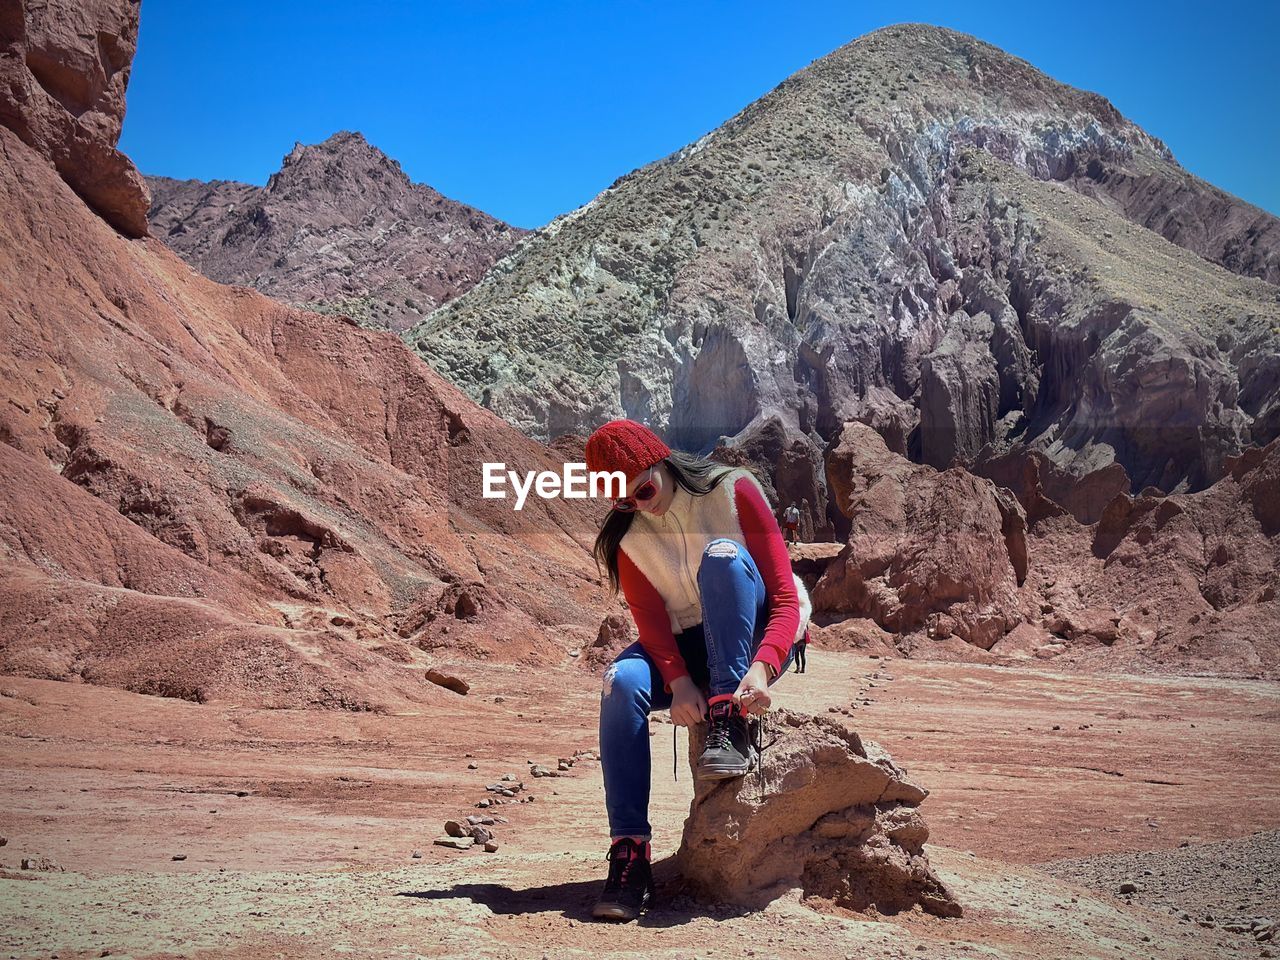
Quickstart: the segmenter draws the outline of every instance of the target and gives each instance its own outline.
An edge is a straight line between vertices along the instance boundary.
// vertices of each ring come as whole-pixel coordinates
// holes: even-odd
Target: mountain
[[[88,89],[137,30],[138,3],[17,5],[31,48],[18,36],[9,49],[28,72],[0,91],[5,121],[0,133],[0,371],[5,387],[0,419],[0,674],[96,683],[193,700],[223,699],[262,705],[385,709],[452,696],[427,676],[454,663],[564,661],[566,649],[593,639],[607,602],[586,548],[596,531],[589,506],[535,498],[519,515],[506,502],[481,499],[481,463],[499,460],[518,470],[559,469],[562,459],[462,396],[389,333],[283,305],[252,290],[221,285],[198,274],[155,238],[129,239],[137,231],[101,198],[139,195],[133,165],[97,171],[100,192],[87,196],[81,170],[62,166],[63,145],[22,135],[42,124],[100,138],[84,155],[113,158],[118,127],[48,117],[56,101],[14,93],[38,89],[52,75],[68,89]],[[41,59],[38,26],[71,45],[53,67]],[[119,31],[111,36],[81,29],[87,22]],[[254,207],[274,223],[272,201]],[[295,165],[314,169],[304,149]],[[391,216],[369,207],[371,223]]]
[[[230,181],[205,182],[148,176],[152,199],[149,215],[152,231],[196,269],[215,280],[252,287],[277,300],[346,315],[372,326],[400,331],[473,285],[493,263],[509,252],[525,232],[409,180],[396,162],[368,143],[360,133],[340,132],[317,145],[296,145],[264,188]]]
[[[466,294],[437,310],[405,334],[418,353],[469,395],[535,438],[585,430],[621,414],[651,423],[674,445],[705,451],[726,438],[741,447],[775,422],[817,462],[848,420],[872,424],[893,450],[939,468],[1030,449],[1076,478],[1119,463],[1132,489],[1198,490],[1222,475],[1224,458],[1280,436],[1280,221],[1185,172],[1161,142],[1133,125],[1102,97],[1057,83],[1028,64],[970,36],[931,26],[902,25],[872,33],[815,62],[694,144],[622,178],[590,203],[540,229]],[[843,521],[832,507],[814,525]]]
[[[590,378],[611,355],[629,403],[656,417],[666,396],[668,432],[689,444],[716,440],[734,422],[741,442],[717,455],[776,466],[767,478],[780,495],[810,485],[808,528],[847,542],[801,557],[823,625],[818,647],[870,636],[909,656],[1062,659],[1065,664],[1276,676],[1279,441],[1229,457],[1227,450],[1275,432],[1276,288],[1265,276],[1271,262],[1263,219],[1229,245],[1244,208],[1228,203],[1214,229],[1169,231],[1184,242],[1223,241],[1219,265],[1133,221],[1104,190],[1142,165],[1174,178],[1160,145],[1106,111],[1096,96],[1074,93],[959,35],[919,27],[885,31],[852,46],[904,64],[903,79],[883,99],[947,64],[945,50],[970,51],[969,84],[1006,112],[1005,128],[930,127],[907,153],[889,127],[797,127],[807,101],[786,87],[739,118],[696,147],[635,175],[518,246],[461,305],[529,280],[525,292],[451,328],[459,355],[488,342],[504,384],[482,409],[391,334],[209,280],[128,219],[141,182],[126,157],[89,175],[69,157],[115,157],[117,128],[61,104],[47,89],[92,90],[138,32],[135,2],[22,6],[22,31],[8,29],[0,133],[0,376],[0,674],[93,683],[192,700],[393,710],[448,697],[488,662],[562,668],[573,651],[590,667],[628,639],[590,555],[600,508],[589,502],[532,498],[523,512],[482,496],[481,464],[550,471],[581,457],[581,437],[561,436],[550,448],[512,427],[496,411],[554,412],[546,427],[574,426],[609,384]],[[250,205],[269,224],[280,221],[257,188],[217,183],[183,217],[196,227]],[[1015,126],[1053,95],[1101,166],[1069,166],[1058,113]],[[735,138],[793,115],[793,148],[755,142],[762,174]],[[591,259],[562,261],[566,291],[553,295],[532,270],[582,240]],[[514,406],[520,371],[580,390]],[[550,333],[545,365],[501,339],[512,316],[526,320],[531,345]],[[801,201],[826,180],[837,131],[844,137],[841,198]],[[377,193],[386,182],[342,163],[347,190]],[[663,308],[646,314],[636,299],[669,273]],[[1135,483],[1193,487],[1218,470],[1217,481],[1197,492],[1125,491]],[[276,199],[312,177],[297,171],[265,188]],[[935,462],[976,450],[981,475]],[[286,167],[332,169],[302,149]],[[954,100],[966,83],[933,78]],[[921,64],[903,58],[908,41],[924,48]],[[370,198],[369,221],[389,217]]]

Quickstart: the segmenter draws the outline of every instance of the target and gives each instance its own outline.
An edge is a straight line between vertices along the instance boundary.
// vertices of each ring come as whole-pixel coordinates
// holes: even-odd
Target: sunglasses
[[[650,479],[635,490],[634,494],[628,497],[616,498],[613,503],[613,509],[622,512],[633,512],[637,510],[640,504],[653,499],[657,493],[657,485]]]

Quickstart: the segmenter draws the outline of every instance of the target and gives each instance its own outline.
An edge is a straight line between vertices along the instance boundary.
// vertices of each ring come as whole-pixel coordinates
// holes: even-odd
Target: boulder
[[[830,542],[803,542],[788,545],[788,549],[792,564],[793,572],[800,576],[807,589],[812,590],[831,561],[837,557],[843,548],[843,544]]]
[[[445,672],[435,667],[427,669],[425,676],[429,682],[462,695],[469,693],[470,685],[466,680],[454,674]]]
[[[608,613],[601,622],[594,640],[584,650],[578,662],[595,672],[600,673],[613,661],[620,652],[632,643],[635,638],[634,621],[628,612],[622,610]]]
[[[725,781],[695,781],[695,793],[675,863],[688,889],[699,898],[758,908],[790,890],[853,910],[873,909],[885,915],[919,907],[937,916],[959,917],[962,908],[931,868],[924,847],[929,831],[917,808],[928,795],[878,746],[832,720],[784,710],[769,715],[775,742],[766,749],[763,772]],[[693,728],[690,743],[690,764],[695,765],[703,743],[702,728]]]

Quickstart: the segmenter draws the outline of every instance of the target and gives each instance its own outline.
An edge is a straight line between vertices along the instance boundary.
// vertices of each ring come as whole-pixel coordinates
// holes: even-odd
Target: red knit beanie
[[[585,448],[586,463],[589,471],[621,471],[629,480],[637,474],[659,462],[671,454],[671,450],[652,430],[640,423],[627,419],[617,419],[609,422],[598,428],[588,439]]]

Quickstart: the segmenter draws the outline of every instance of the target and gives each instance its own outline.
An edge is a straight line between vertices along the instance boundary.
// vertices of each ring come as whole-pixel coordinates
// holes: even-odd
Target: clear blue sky
[[[296,0],[143,0],[139,51],[134,64],[122,147],[146,173],[264,183],[296,141],[316,142],[341,129],[357,130],[403,165],[410,177],[519,226],[534,227],[589,200],[618,177],[701,136],[806,64],[874,28],[897,22],[927,22],[969,32],[1027,60],[1061,81],[1101,93],[1132,119],[1167,143],[1183,166],[1221,187],[1280,215],[1280,3],[1123,2],[1025,3],[788,0],[784,2],[454,0],[447,2]]]

